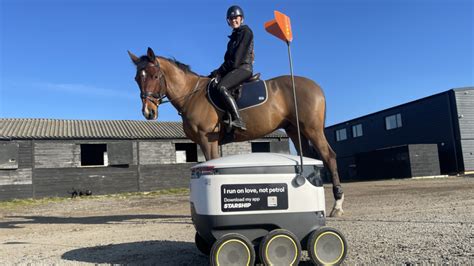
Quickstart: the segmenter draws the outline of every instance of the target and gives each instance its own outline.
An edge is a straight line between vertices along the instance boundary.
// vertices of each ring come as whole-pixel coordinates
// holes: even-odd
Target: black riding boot
[[[233,119],[231,124],[233,127],[238,128],[245,131],[246,130],[246,126],[239,114],[237,105],[234,98],[230,95],[229,91],[224,87],[220,89],[222,97],[227,108],[227,109],[231,114]]]

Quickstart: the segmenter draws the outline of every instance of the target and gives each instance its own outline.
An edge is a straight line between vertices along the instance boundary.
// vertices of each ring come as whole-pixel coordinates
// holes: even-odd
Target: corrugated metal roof
[[[28,119],[0,118],[0,139],[165,139],[186,138],[182,126],[182,122],[133,121],[135,120],[71,120],[49,119]],[[285,138],[288,136],[282,131],[276,131],[266,136],[266,138]]]

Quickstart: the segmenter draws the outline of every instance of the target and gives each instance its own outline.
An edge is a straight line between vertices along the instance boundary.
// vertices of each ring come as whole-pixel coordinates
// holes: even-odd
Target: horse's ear
[[[127,50],[128,53],[131,59],[134,63],[135,65],[138,64],[138,63],[140,60],[138,57],[129,51]]]
[[[152,50],[149,46],[147,51],[146,52],[146,56],[147,54],[148,58],[150,61],[151,62],[155,63],[156,58],[155,53],[154,51],[153,53],[153,48]]]

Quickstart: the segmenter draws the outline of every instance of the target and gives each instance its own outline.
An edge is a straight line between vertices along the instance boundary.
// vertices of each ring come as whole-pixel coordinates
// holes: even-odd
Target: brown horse
[[[156,56],[152,49],[148,48],[147,55],[140,58],[129,52],[129,56],[137,68],[135,79],[141,91],[142,106],[142,112],[145,118],[149,120],[157,119],[159,106],[163,98],[167,97],[173,106],[177,109],[183,120],[183,127],[185,135],[200,146],[207,160],[219,157],[218,148],[218,142],[223,136],[223,131],[220,123],[223,113],[215,109],[206,96],[206,87],[210,80],[191,71],[188,66],[174,60]],[[295,82],[301,130],[303,156],[314,156],[310,142],[317,152],[332,176],[333,190],[335,201],[331,216],[339,216],[343,214],[342,205],[344,197],[337,170],[336,155],[328,143],[324,134],[325,112],[325,98],[321,89],[315,82],[303,77],[295,77]],[[284,129],[294,143],[298,142],[297,128],[291,81],[290,76],[281,76],[265,81],[268,89],[268,100],[264,104],[242,111],[241,115],[247,125],[247,131],[235,130],[235,141],[246,141],[260,138],[280,128]]]

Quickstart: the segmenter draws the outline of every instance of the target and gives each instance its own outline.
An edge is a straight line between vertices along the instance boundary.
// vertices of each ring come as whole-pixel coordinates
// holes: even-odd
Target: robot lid
[[[192,167],[191,169],[207,167],[216,168],[214,169],[223,168],[253,167],[272,166],[296,166],[300,164],[300,157],[295,155],[284,154],[276,153],[250,153],[248,154],[243,154],[227,156],[215,159],[198,164]],[[322,161],[306,157],[304,157],[303,162],[304,165],[311,165],[322,166],[323,165]]]

